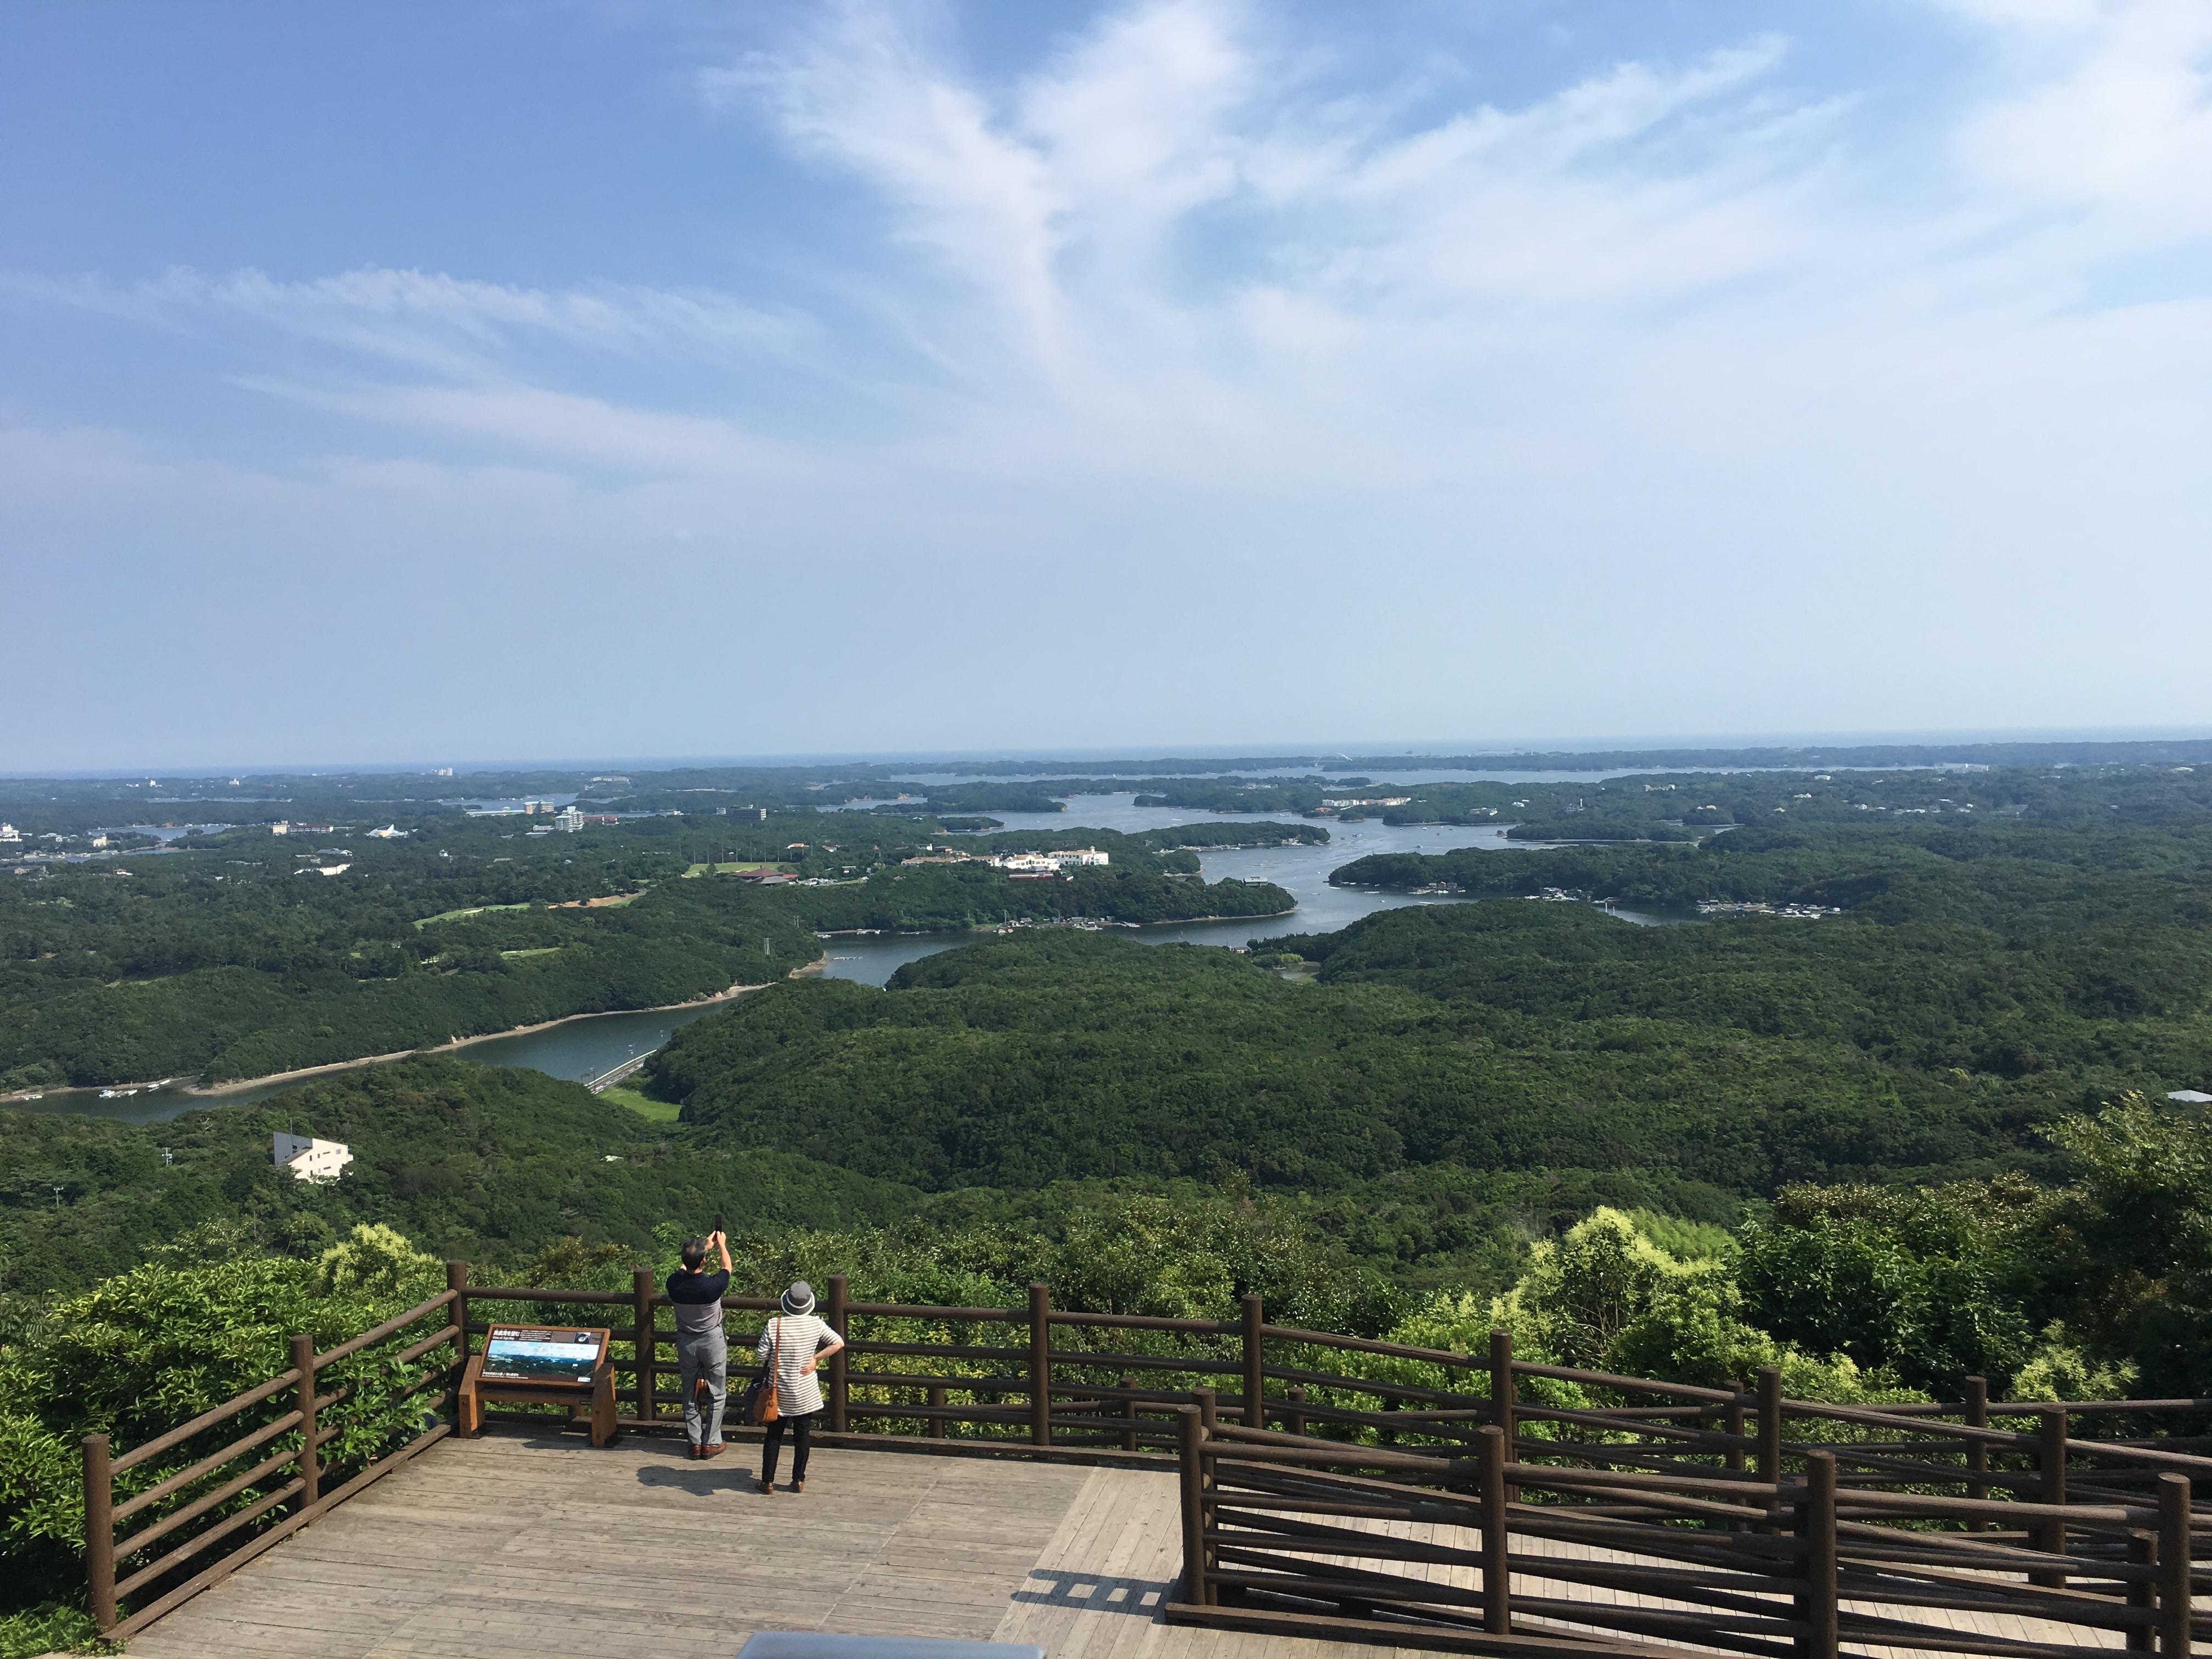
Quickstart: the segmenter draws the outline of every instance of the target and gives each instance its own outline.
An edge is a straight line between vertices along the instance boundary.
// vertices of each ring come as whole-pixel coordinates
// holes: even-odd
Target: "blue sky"
[[[2199,631],[2212,566],[2212,9],[2201,0],[1891,0],[1820,7],[1671,0],[935,6],[931,4],[24,7],[0,15],[0,563],[9,617],[0,769],[434,758],[1220,744],[1685,732],[2186,726],[2212,722]]]

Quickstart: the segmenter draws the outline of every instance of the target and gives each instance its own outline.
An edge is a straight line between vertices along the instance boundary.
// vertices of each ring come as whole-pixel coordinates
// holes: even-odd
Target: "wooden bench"
[[[572,1423],[589,1416],[592,1445],[603,1448],[615,1438],[617,1424],[613,1371],[606,1356],[609,1328],[495,1326],[483,1351],[469,1357],[459,1389],[457,1431],[469,1437],[481,1432],[486,1400],[566,1405]],[[566,1349],[560,1358],[549,1364],[538,1350]],[[580,1372],[573,1376],[550,1374],[556,1368]]]

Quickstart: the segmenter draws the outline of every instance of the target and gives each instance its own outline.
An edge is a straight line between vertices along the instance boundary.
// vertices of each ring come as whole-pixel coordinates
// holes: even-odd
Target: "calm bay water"
[[[1200,860],[1206,881],[1233,878],[1272,882],[1292,893],[1297,908],[1280,917],[1165,924],[1109,931],[1144,945],[1184,942],[1238,947],[1255,937],[1334,931],[1376,911],[1408,905],[1464,902],[1444,896],[1413,896],[1329,886],[1328,873],[1358,857],[1385,852],[1437,853],[1471,847],[1510,855],[1542,844],[1509,842],[1501,827],[1391,826],[1373,821],[1328,824],[1328,843],[1202,853]],[[477,1063],[530,1066],[568,1080],[588,1080],[663,1045],[675,1030],[727,1004],[675,1010],[578,1017],[535,1032],[489,1038],[453,1052]],[[215,1096],[194,1095],[175,1083],[103,1099],[98,1090],[52,1090],[39,1101],[8,1103],[20,1109],[104,1116],[138,1123],[164,1121],[196,1108],[250,1103],[296,1084],[264,1085]],[[1284,814],[1197,814],[1187,809],[1137,807],[1133,793],[1073,797],[1066,813],[994,813],[1008,830],[1101,828],[1131,833],[1183,823],[1290,821]],[[988,936],[968,932],[909,935],[836,936],[825,939],[825,975],[881,986],[903,963]],[[1656,924],[1683,920],[1613,909],[1626,921]]]
[[[580,1016],[533,1032],[489,1038],[452,1051],[459,1058],[485,1064],[527,1066],[568,1080],[586,1081],[663,1045],[676,1029],[729,1005],[725,1001],[679,1009]],[[133,1123],[161,1122],[191,1109],[249,1103],[318,1079],[301,1079],[210,1094],[188,1093],[181,1081],[104,1098],[100,1090],[48,1090],[40,1100],[7,1102],[14,1109],[106,1117]]]
[[[1330,886],[1329,872],[1362,856],[1390,852],[1434,854],[1471,847],[1510,854],[1550,844],[1508,842],[1503,827],[1390,826],[1372,819],[1352,823],[1330,823],[1328,843],[1201,853],[1200,866],[1206,881],[1237,878],[1271,882],[1292,893],[1297,908],[1281,917],[1165,924],[1109,930],[1117,936],[1151,945],[1180,941],[1239,947],[1255,937],[1335,931],[1376,911],[1408,905],[1464,902],[1447,896],[1414,896]],[[1133,793],[1072,797],[1066,813],[993,812],[1008,830],[1097,827],[1132,833],[1192,823],[1294,822],[1285,814],[1194,814],[1188,809],[1137,807]],[[825,975],[882,986],[901,965],[976,939],[975,933],[956,933],[912,935],[836,936],[823,940],[830,957]],[[1631,922],[1656,924],[1680,920],[1618,909],[1610,912]]]

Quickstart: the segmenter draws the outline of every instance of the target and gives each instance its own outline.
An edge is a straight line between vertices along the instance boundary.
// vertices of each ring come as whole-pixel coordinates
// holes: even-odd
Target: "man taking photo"
[[[726,1293],[732,1270],[725,1236],[719,1228],[705,1238],[690,1240],[681,1248],[682,1267],[668,1278],[665,1288],[676,1317],[676,1344],[684,1410],[684,1421],[691,1458],[708,1458],[723,1452],[722,1422],[726,1395],[726,1346],[722,1325],[721,1297]],[[702,1271],[710,1249],[719,1254],[720,1271]],[[701,1395],[707,1396],[702,1412]]]

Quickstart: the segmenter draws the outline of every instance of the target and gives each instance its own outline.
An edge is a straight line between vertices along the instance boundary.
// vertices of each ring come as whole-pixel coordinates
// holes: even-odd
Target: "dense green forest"
[[[842,813],[744,820],[654,817],[567,834],[532,833],[524,817],[470,818],[452,813],[413,820],[405,838],[372,839],[359,824],[306,838],[242,828],[191,838],[161,855],[29,865],[0,891],[0,1091],[188,1075],[215,1083],[394,1052],[576,1014],[672,1005],[781,977],[819,957],[818,930],[928,930],[1083,918],[1123,923],[1282,914],[1292,902],[1279,889],[1245,882],[1203,883],[1188,844],[1221,844],[1215,823],[1130,836],[1087,830],[957,837],[963,854],[1099,843],[1113,862],[1052,881],[1017,881],[983,864],[908,865],[956,843],[937,824]],[[732,878],[681,879],[713,862],[774,861],[802,878],[774,889]],[[1256,842],[1270,826],[1243,825],[1234,839]],[[1289,838],[1312,839],[1313,827],[1273,826]]]
[[[0,1111],[0,1288],[20,1292],[82,1288],[140,1263],[155,1246],[199,1226],[220,1223],[245,1249],[314,1255],[358,1223],[386,1224],[448,1255],[519,1270],[550,1243],[569,1232],[643,1249],[672,1214],[703,1219],[719,1212],[756,1229],[882,1221],[909,1210],[920,1194],[771,1148],[724,1149],[664,1128],[577,1085],[530,1070],[427,1056],[303,1085],[257,1104],[196,1110],[165,1122],[142,1126],[62,1115]],[[356,1160],[337,1183],[303,1183],[270,1164],[270,1135],[277,1130],[344,1141]]]
[[[1729,1372],[1716,1338],[1796,1352],[1812,1388],[1951,1390],[1970,1371],[2009,1380],[2039,1364],[2035,1387],[2191,1392],[2212,1358],[2212,1159],[2202,1116],[2124,1097],[2116,1107],[2046,1120],[2045,1183],[2013,1170],[1951,1183],[1784,1183],[1767,1203],[1643,1169],[1477,1171],[1451,1162],[1307,1190],[1273,1191],[1245,1180],[1083,1179],[927,1191],[860,1173],[724,1121],[658,1127],[574,1085],[522,1070],[423,1058],[301,1087],[253,1107],[204,1111],[150,1127],[64,1116],[0,1114],[0,1346],[38,1328],[48,1303],[173,1256],[179,1239],[203,1254],[317,1260],[366,1225],[391,1228],[435,1256],[469,1258],[489,1279],[614,1288],[629,1268],[719,1217],[742,1239],[743,1280],[769,1289],[785,1273],[846,1272],[891,1301],[942,1295],[950,1283],[1011,1302],[1030,1278],[1051,1281],[1064,1306],[1213,1315],[1257,1287],[1283,1317],[1369,1334],[1451,1305],[1513,1323],[1524,1310],[1491,1307],[1561,1268],[1629,1276],[1580,1328],[1549,1327],[1540,1339],[1559,1361],[1706,1380]],[[345,1139],[356,1159],[337,1183],[301,1183],[269,1163],[269,1135],[278,1129]],[[1632,1240],[1592,1212],[1631,1212]]]
[[[2075,1102],[2001,1081],[1894,1064],[1827,1036],[1768,1035],[1649,1014],[1578,1018],[1442,999],[1379,974],[1357,984],[1297,983],[1238,955],[1200,946],[1139,946],[1103,937],[1048,936],[970,946],[908,964],[881,991],[843,981],[780,986],[682,1030],[648,1069],[653,1091],[684,1103],[687,1119],[742,1143],[769,1133],[807,1155],[915,1185],[1026,1186],[1082,1175],[1249,1178],[1261,1187],[1324,1190],[1429,1164],[1525,1171],[1553,1167],[1655,1171],[1750,1194],[1795,1179],[1983,1170],[2033,1158],[2033,1125]]]

